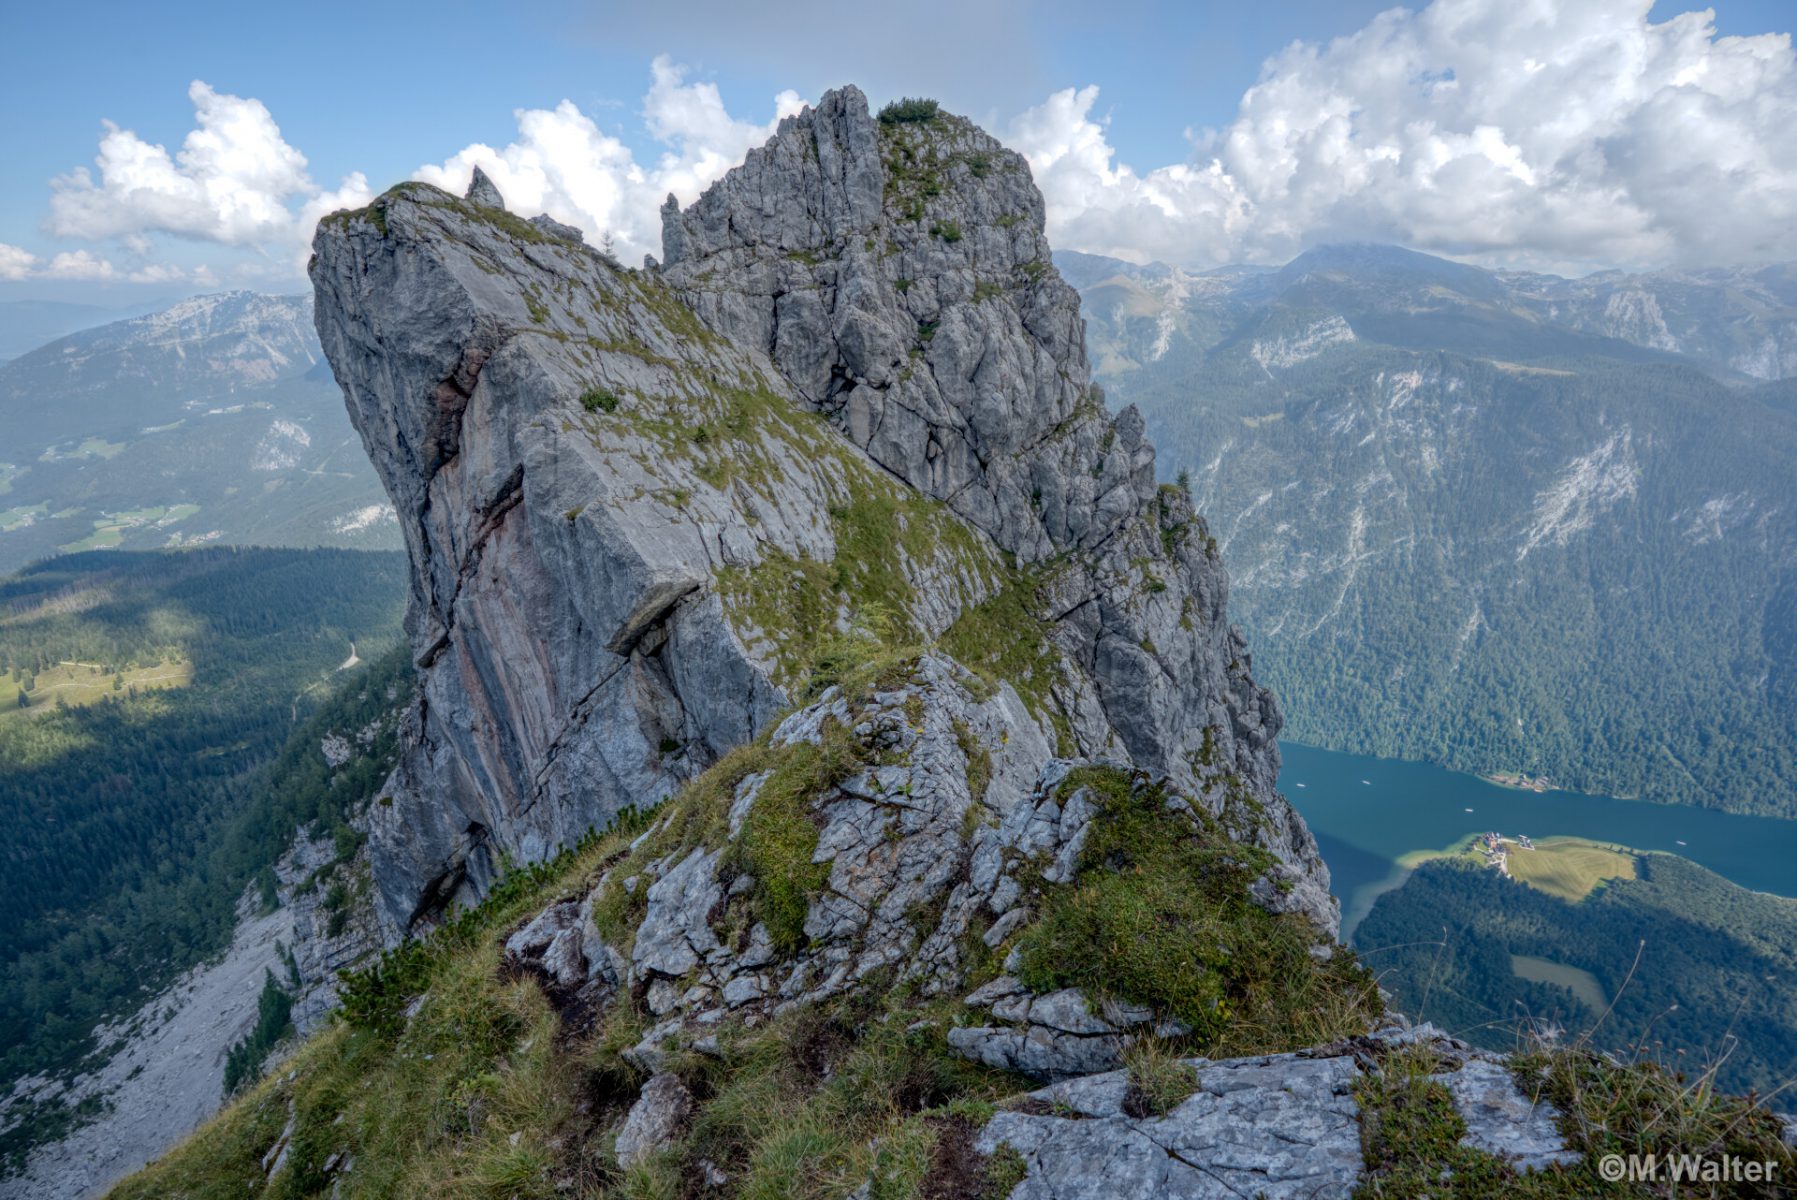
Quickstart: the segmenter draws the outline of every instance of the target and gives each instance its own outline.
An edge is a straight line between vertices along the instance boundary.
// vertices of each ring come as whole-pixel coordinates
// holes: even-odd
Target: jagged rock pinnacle
[[[321,223],[312,270],[321,340],[406,534],[415,574],[408,624],[424,687],[416,725],[382,804],[368,816],[377,889],[393,936],[483,892],[502,859],[539,860],[625,808],[653,805],[804,698],[825,639],[895,636],[895,645],[926,645],[959,629],[964,664],[1016,684],[1057,755],[1125,761],[1172,784],[1275,860],[1258,898],[1333,933],[1337,914],[1313,838],[1277,790],[1279,712],[1227,617],[1227,580],[1213,541],[1179,489],[1156,486],[1153,450],[1133,409],[1113,418],[1090,379],[1077,294],[1058,276],[1043,231],[1044,206],[1025,161],[964,119],[943,113],[910,123],[878,120],[856,88],[828,92],[685,210],[663,206],[664,268],[635,273],[545,224],[505,214],[491,180],[477,170],[465,204],[423,184],[402,184],[366,210]]]
[[[464,198],[473,203],[492,208],[502,209],[506,208],[504,199],[497,187],[478,165],[473,170],[471,181]]]

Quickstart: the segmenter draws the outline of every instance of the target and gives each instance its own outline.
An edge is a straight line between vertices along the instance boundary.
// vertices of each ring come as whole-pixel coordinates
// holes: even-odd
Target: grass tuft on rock
[[[1123,1103],[1127,1114],[1138,1118],[1166,1115],[1196,1092],[1199,1080],[1196,1071],[1169,1042],[1158,1038],[1143,1038],[1131,1044],[1124,1053],[1124,1063],[1128,1080],[1128,1090]]]
[[[1019,943],[1022,982],[1038,993],[1079,986],[1090,996],[1146,1005],[1191,1027],[1191,1045],[1213,1056],[1279,1051],[1365,1032],[1382,1011],[1375,982],[1344,948],[1322,962],[1311,955],[1317,934],[1301,916],[1272,914],[1254,902],[1247,889],[1273,861],[1264,851],[1232,842],[1210,815],[1171,800],[1165,789],[1115,767],[1094,766],[1076,769],[1062,785],[1063,797],[1086,788],[1097,808],[1072,883],[1044,888],[1040,918]]]
[[[882,124],[891,125],[910,123],[923,123],[935,119],[940,113],[939,103],[932,99],[907,97],[888,103],[879,111],[877,118]]]

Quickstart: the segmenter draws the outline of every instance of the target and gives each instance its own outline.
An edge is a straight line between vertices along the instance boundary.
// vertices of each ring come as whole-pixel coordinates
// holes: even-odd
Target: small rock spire
[[[502,209],[506,208],[503,196],[496,186],[478,165],[473,168],[472,179],[464,197],[470,202],[487,207]]]

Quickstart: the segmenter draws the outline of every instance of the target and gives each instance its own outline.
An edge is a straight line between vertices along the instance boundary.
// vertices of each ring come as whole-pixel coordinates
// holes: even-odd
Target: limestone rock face
[[[1024,715],[1049,756],[1116,759],[1164,777],[1274,858],[1261,899],[1333,933],[1337,916],[1314,840],[1276,790],[1278,712],[1227,617],[1227,581],[1213,542],[1181,491],[1155,485],[1153,451],[1133,410],[1112,418],[1089,379],[1076,295],[1049,263],[1039,196],[1022,160],[958,117],[887,127],[849,87],[795,118],[686,212],[665,211],[665,268],[629,272],[547,217],[520,219],[478,172],[465,200],[416,183],[320,224],[312,266],[319,334],[372,460],[395,503],[414,568],[408,626],[423,684],[398,769],[367,819],[379,914],[390,940],[485,892],[501,860],[538,861],[627,808],[649,808],[791,706],[826,640],[885,624],[926,645],[1001,592],[1018,595],[1050,647]]]
[[[870,467],[847,449],[836,458],[813,455],[786,385],[763,364],[706,331],[665,291],[515,217],[417,184],[320,228],[313,265],[321,337],[369,453],[398,509],[414,569],[407,621],[423,689],[403,736],[402,761],[368,820],[380,914],[391,939],[486,889],[500,855],[534,862],[631,806],[650,807],[721,753],[749,738],[786,704],[763,656],[750,651],[726,618],[712,579],[725,566],[754,564],[767,550],[829,562],[834,548],[826,513]],[[751,488],[719,469],[725,449],[780,485]],[[757,405],[702,449],[697,434]]]
[[[926,122],[883,122],[870,115],[864,95],[851,86],[826,94],[817,106],[783,122],[774,137],[685,211],[664,207],[664,275],[710,326],[738,343],[765,351],[802,397],[883,467],[923,493],[941,500],[1024,563],[1059,560],[1050,601],[1061,648],[1093,682],[1103,719],[1078,729],[1081,754],[1122,749],[1136,764],[1201,793],[1214,812],[1252,808],[1240,831],[1288,863],[1282,902],[1334,928],[1326,875],[1308,830],[1277,794],[1279,711],[1271,695],[1251,680],[1246,645],[1226,618],[1227,580],[1214,545],[1182,493],[1155,485],[1154,453],[1134,408],[1112,417],[1090,379],[1077,294],[1053,266],[1043,230],[1043,202],[1023,159],[968,122],[944,113]]]
[[[550,907],[507,940],[508,961],[544,975],[590,1008],[617,994],[641,995],[655,1022],[633,1056],[651,1070],[669,1039],[713,1027],[725,1017],[763,1015],[837,996],[883,969],[918,982],[920,995],[952,991],[967,977],[969,947],[1002,948],[1038,901],[1024,881],[1038,858],[1069,861],[1078,853],[1082,813],[1091,810],[1078,791],[1062,799],[1056,789],[1075,764],[1056,759],[1021,699],[1006,685],[992,691],[951,659],[926,654],[898,683],[855,704],[833,689],[779,723],[768,741],[774,759],[821,747],[828,728],[853,731],[872,755],[841,779],[804,798],[807,821],[815,822],[822,884],[803,912],[795,945],[778,945],[779,935],[754,917],[748,897],[756,882],[730,851],[766,804],[775,766],[751,771],[735,782],[720,843],[674,839],[677,814],[666,815],[643,835],[641,858],[610,868],[589,896]],[[1127,1039],[1112,1038],[1108,1055],[1046,1061],[1045,1078],[1070,1074],[1093,1063],[1109,1069]],[[607,941],[594,921],[594,909],[620,900],[635,919]],[[1075,992],[1061,998],[1068,1013],[1086,1004]]]
[[[756,1023],[866,987],[903,986],[919,997],[953,997],[964,1014],[944,1036],[949,1049],[966,1058],[1045,1081],[1115,1070],[1129,1045],[1146,1036],[1179,1037],[1192,1029],[1152,1009],[1062,986],[1033,991],[1019,976],[1026,938],[1084,871],[1096,869],[1083,856],[1095,823],[1107,818],[1093,778],[1131,778],[1130,795],[1150,797],[1196,835],[1206,820],[1185,797],[1167,793],[1124,765],[1057,758],[1021,696],[1006,684],[990,685],[948,657],[930,652],[888,668],[872,692],[831,688],[778,723],[755,758],[719,784],[714,799],[676,799],[584,895],[550,905],[505,942],[510,969],[535,974],[565,1011],[587,1013],[639,996],[649,1025],[626,1058],[646,1073],[665,1069],[670,1048],[692,1047],[726,1024]],[[815,873],[801,909],[788,912],[782,929],[758,900],[772,862],[757,858],[756,844],[807,833],[816,837],[807,859],[778,869]],[[826,762],[837,766],[795,777],[796,764]],[[1273,919],[1321,936],[1298,915]]]
[[[496,186],[480,167],[476,166],[473,170],[469,187],[464,197],[471,203],[485,207],[504,210],[505,206],[504,198]]]
[[[1399,1020],[1363,1039],[1294,1053],[1223,1060],[1188,1059],[1194,1083],[1191,1095],[1161,1115],[1143,1114],[1131,1105],[1127,1073],[1114,1071],[1065,1080],[1030,1095],[1029,1102],[995,1114],[975,1143],[987,1155],[1007,1146],[1021,1155],[1027,1174],[1010,1194],[1013,1200],[1228,1200],[1249,1195],[1274,1200],[1350,1196],[1363,1178],[1362,1130],[1355,1088],[1365,1074],[1379,1072],[1381,1055],[1400,1046],[1426,1045],[1444,1066],[1434,1078],[1446,1086],[1467,1129],[1463,1142],[1526,1171],[1578,1161],[1555,1126],[1560,1114],[1548,1101],[1530,1103],[1501,1057],[1476,1051],[1428,1026],[1409,1028]]]
[[[629,1113],[616,1141],[616,1154],[620,1165],[627,1169],[651,1154],[670,1145],[691,1112],[692,1096],[677,1075],[659,1074],[649,1079],[642,1089],[640,1097]]]

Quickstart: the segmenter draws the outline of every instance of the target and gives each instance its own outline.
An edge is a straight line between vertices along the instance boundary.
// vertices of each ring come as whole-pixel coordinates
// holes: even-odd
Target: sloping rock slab
[[[975,1145],[988,1155],[1006,1144],[1023,1154],[1029,1173],[1011,1194],[1013,1200],[1233,1200],[1252,1195],[1274,1200],[1348,1197],[1362,1169],[1358,1108],[1352,1092],[1357,1073],[1352,1057],[1316,1059],[1281,1055],[1217,1063],[1190,1059],[1198,1074],[1198,1091],[1162,1118],[1132,1118],[1123,1111],[1128,1077],[1121,1070],[1069,1081],[1032,1093],[1033,1110],[997,1113]]]
[[[1462,1142],[1475,1149],[1512,1161],[1520,1171],[1538,1170],[1551,1165],[1577,1162],[1579,1153],[1569,1150],[1557,1127],[1558,1110],[1545,1100],[1536,1102],[1524,1094],[1505,1065],[1486,1059],[1472,1058],[1457,1071],[1435,1075],[1434,1079],[1447,1087],[1468,1131]]]

